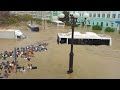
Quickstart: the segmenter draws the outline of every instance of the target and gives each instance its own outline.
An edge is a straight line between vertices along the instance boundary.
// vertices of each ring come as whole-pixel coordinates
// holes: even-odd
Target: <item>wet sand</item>
[[[105,45],[100,46],[78,45],[74,45],[74,72],[71,74],[67,74],[68,67],[69,63],[69,59],[70,45],[64,44],[62,44],[58,45],[56,41],[58,31],[59,32],[67,32],[69,31],[69,27],[67,27],[64,29],[57,29],[57,28],[53,26],[47,25],[45,29],[46,30],[41,30],[38,32],[32,32],[28,30],[26,26],[24,28],[20,27],[19,27],[22,31],[28,38],[21,40],[8,40],[0,39],[1,44],[0,47],[0,52],[6,50],[11,50],[15,47],[25,46],[30,44],[34,44],[41,41],[50,43],[47,45],[48,49],[47,51],[39,52],[35,53],[35,57],[29,62],[23,59],[19,58],[18,59],[20,65],[27,66],[28,63],[32,63],[34,65],[38,67],[38,69],[23,73],[18,72],[16,73],[12,73],[9,78],[16,79],[110,79],[108,78],[113,79],[115,78],[120,79],[120,47],[119,49],[120,41],[120,34],[116,33],[106,33],[109,34],[112,38],[112,46],[103,46]],[[76,31],[78,30],[81,32],[91,31],[88,29],[86,30],[79,27],[75,29]],[[102,33],[104,32],[94,31],[98,33]],[[17,27],[12,27],[15,28]]]

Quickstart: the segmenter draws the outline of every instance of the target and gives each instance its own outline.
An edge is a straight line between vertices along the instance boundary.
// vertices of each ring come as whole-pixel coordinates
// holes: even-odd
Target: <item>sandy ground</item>
[[[112,38],[112,46],[91,46],[85,45],[87,46],[78,45],[74,45],[74,63],[73,68],[74,66],[74,72],[71,74],[67,74],[68,67],[69,63],[69,59],[70,45],[65,44],[59,45],[58,45],[56,41],[58,31],[59,32],[68,32],[70,27],[65,27],[65,29],[63,29],[57,28],[51,25],[46,25],[45,30],[43,30],[43,29],[38,32],[32,32],[28,30],[26,26],[22,26],[18,28],[29,38],[27,38],[23,40],[8,40],[0,39],[1,44],[0,45],[0,52],[4,51],[5,50],[13,50],[14,46],[15,47],[25,46],[30,44],[34,44],[37,42],[47,42],[49,43],[47,51],[39,52],[35,53],[35,57],[29,62],[23,59],[19,58],[18,57],[19,64],[23,66],[27,66],[28,63],[33,64],[33,65],[38,67],[38,69],[23,73],[18,72],[16,73],[12,73],[9,77],[9,79],[110,79],[120,79],[120,47],[119,49],[120,41],[120,35],[117,33],[107,33],[105,34],[109,34]],[[91,31],[90,29],[82,29],[79,27],[74,30],[82,32]],[[14,26],[16,27],[10,27],[17,29],[18,27]],[[96,32],[99,33],[103,33],[105,32]]]

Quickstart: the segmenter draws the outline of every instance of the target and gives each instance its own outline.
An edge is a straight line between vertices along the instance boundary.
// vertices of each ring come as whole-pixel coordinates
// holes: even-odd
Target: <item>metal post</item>
[[[31,19],[31,21],[31,26],[33,23]]]
[[[14,56],[16,68],[16,73],[17,71],[17,57],[16,48],[14,48]]]
[[[41,16],[42,14],[42,25],[44,24],[44,31],[45,29],[45,16],[43,16],[44,15],[42,11]]]
[[[119,25],[119,35],[120,33],[120,23]]]
[[[74,29],[75,19],[72,14],[71,18],[72,26],[71,24],[72,29],[72,33],[71,44],[71,50],[69,56],[69,70],[66,72],[69,74],[73,72],[73,55],[74,57],[73,49],[73,45],[74,33]]]
[[[86,28],[86,19],[85,17],[84,24],[85,30]]]
[[[45,16],[44,18],[44,31],[45,29]]]

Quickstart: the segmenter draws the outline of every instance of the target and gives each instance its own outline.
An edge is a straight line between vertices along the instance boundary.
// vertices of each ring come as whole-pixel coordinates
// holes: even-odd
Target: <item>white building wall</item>
[[[100,18],[102,18],[102,14],[105,14],[105,18],[107,18],[107,14],[111,14],[110,17],[111,19],[112,17],[112,12],[114,11],[76,11],[79,12],[81,14],[86,13],[84,12],[91,13],[93,18],[93,13],[94,15],[95,13],[97,18],[98,17],[97,14],[101,14],[100,15]],[[117,12],[118,14],[118,11]],[[118,17],[118,16],[117,15],[117,17]]]
[[[14,31],[0,31],[0,38],[7,39],[15,39],[16,38],[15,33]]]
[[[118,11],[116,11],[116,19],[118,19]]]

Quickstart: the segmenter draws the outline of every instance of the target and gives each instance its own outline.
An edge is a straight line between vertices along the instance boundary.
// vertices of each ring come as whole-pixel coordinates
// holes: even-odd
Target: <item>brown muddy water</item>
[[[39,52],[35,53],[35,57],[29,62],[23,59],[19,58],[18,59],[20,65],[27,66],[28,63],[32,63],[34,65],[38,67],[38,69],[23,73],[17,72],[18,73],[13,73],[9,76],[10,80],[11,78],[14,79],[107,79],[111,78],[113,79],[115,78],[120,79],[120,34],[116,33],[118,32],[110,33],[104,33],[110,35],[112,38],[112,46],[106,46],[104,45],[100,46],[78,45],[74,45],[74,63],[73,68],[74,66],[74,71],[72,74],[68,74],[66,73],[68,69],[69,61],[69,59],[70,45],[62,44],[63,45],[58,45],[56,41],[56,37],[58,32],[67,32],[69,31],[69,27],[64,28],[66,29],[61,29],[48,25],[50,26],[46,26],[45,30],[41,30],[38,32],[32,32],[27,29],[28,28],[23,28],[21,29],[22,31],[28,38],[21,40],[14,40],[0,39],[0,52],[2,52],[6,50],[13,50],[14,47],[19,47],[28,45],[32,44],[36,44],[36,42],[47,42],[49,43],[47,51]],[[74,30],[78,31],[77,30],[81,32],[92,31],[89,29],[82,29],[79,27]],[[105,32],[95,31],[97,33],[103,33]]]

